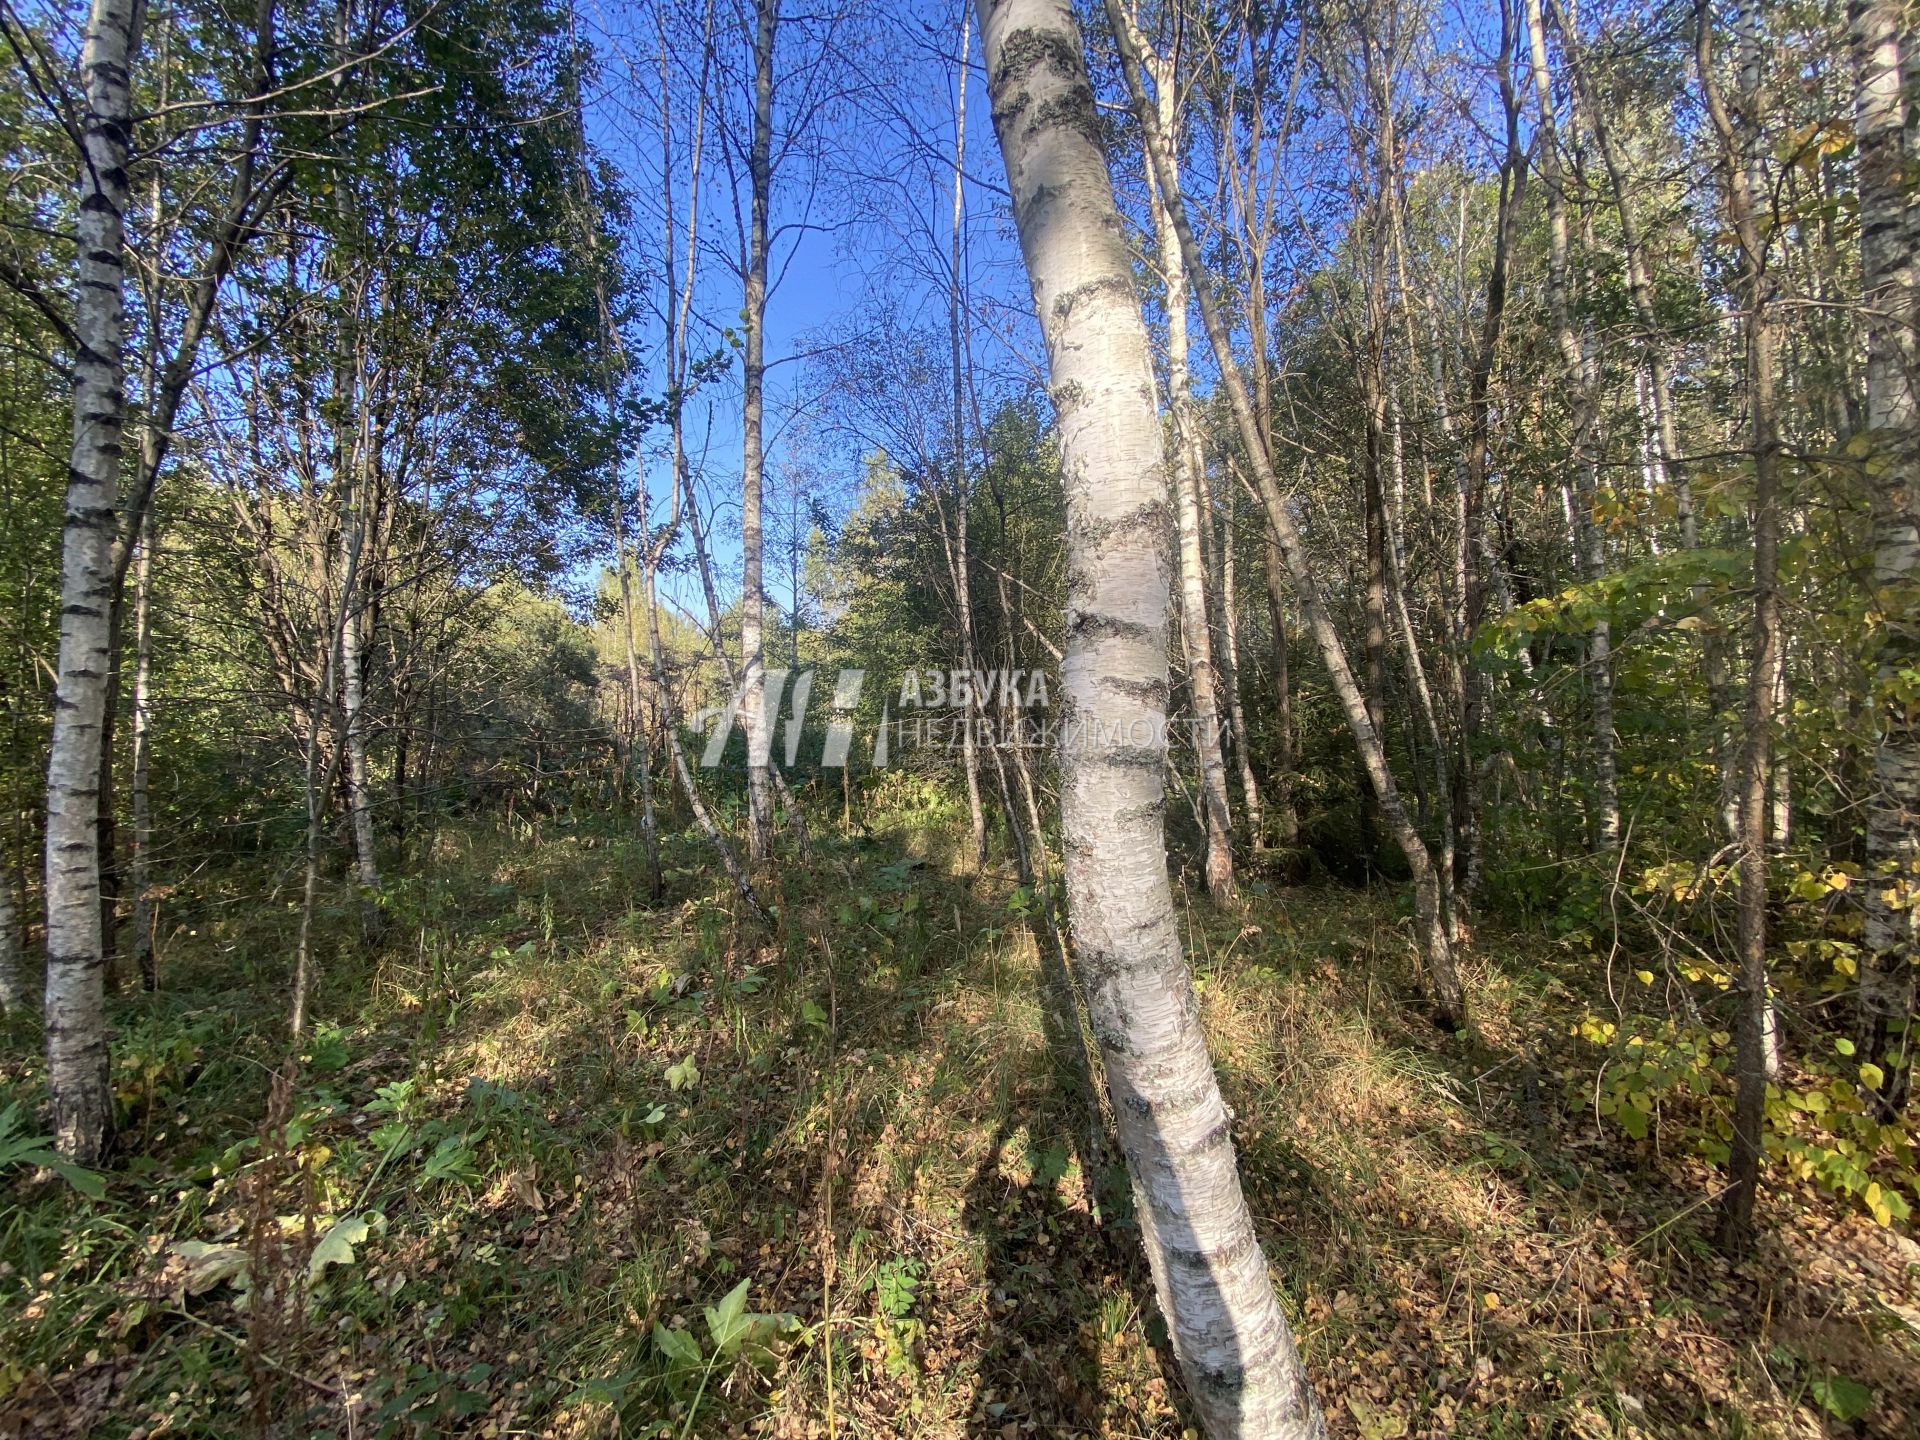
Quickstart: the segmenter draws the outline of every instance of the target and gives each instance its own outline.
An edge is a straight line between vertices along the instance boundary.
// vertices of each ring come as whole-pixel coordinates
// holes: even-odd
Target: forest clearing
[[[1872,1436],[1920,1434],[1920,1164],[1912,1102],[1920,885],[1920,19],[1915,1],[1215,0],[593,0],[0,0],[0,1437],[937,1437],[1242,1440]]]
[[[964,813],[951,803],[888,811],[871,837],[828,835],[785,893],[794,928],[783,942],[741,931],[691,839],[669,849],[670,904],[634,907],[645,864],[630,834],[606,819],[446,831],[408,901],[409,942],[323,982],[301,1091],[263,1134],[258,1080],[283,1053],[279,1006],[233,1007],[235,982],[286,950],[286,915],[228,921],[180,946],[168,991],[126,1015],[118,1081],[143,1157],[82,1220],[67,1197],[45,1191],[9,1217],[8,1256],[37,1274],[7,1301],[15,1387],[0,1426],[25,1434],[241,1434],[263,1414],[289,1434],[824,1435],[830,1412],[844,1435],[1180,1435],[1184,1427],[1117,1161],[1094,1129],[1083,1054],[1061,1053],[1033,934],[1005,877],[975,876],[964,862]],[[1352,1436],[1908,1434],[1920,1400],[1910,1338],[1920,1307],[1914,1242],[1797,1187],[1770,1199],[1761,1249],[1736,1266],[1714,1252],[1706,1168],[1681,1149],[1625,1151],[1582,1101],[1594,1054],[1568,1030],[1604,992],[1590,954],[1501,935],[1471,970],[1483,1044],[1462,1050],[1404,1014],[1418,991],[1394,908],[1355,890],[1256,891],[1236,918],[1190,902],[1183,920],[1249,1191],[1334,1432]],[[279,1173],[272,1208],[303,1220],[253,1259],[269,1274],[297,1275],[336,1215],[380,1216],[377,1228],[277,1314],[239,1308],[231,1288],[260,1202],[245,1178],[265,1163]],[[691,1409],[713,1345],[704,1312],[745,1281],[749,1313],[787,1316],[763,1366],[727,1360]],[[1872,1395],[1863,1425],[1839,1425],[1855,1385]],[[656,1325],[686,1333],[698,1362],[654,1341]],[[427,1138],[388,1160],[400,1124]]]

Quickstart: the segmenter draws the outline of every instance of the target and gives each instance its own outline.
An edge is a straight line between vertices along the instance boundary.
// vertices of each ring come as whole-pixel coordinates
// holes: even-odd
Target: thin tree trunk
[[[1071,926],[1157,1292],[1199,1418],[1211,1436],[1319,1437],[1323,1427],[1242,1196],[1226,1110],[1209,1058],[1175,920],[1163,825],[1168,618],[1167,485],[1152,367],[1122,224],[1115,207],[1077,25],[1067,0],[981,0],[979,8],[993,109],[1026,266],[1046,341],[1068,515],[1068,648],[1061,675],[1073,728],[1062,740],[1063,816]]]
[[[969,701],[962,714],[963,767],[968,800],[975,869],[985,868],[987,856],[987,831],[981,797],[975,727],[976,718],[986,713],[982,697],[973,695],[974,647],[969,550],[970,486],[966,460],[962,318],[964,183],[967,91],[971,28],[963,10],[961,26],[961,51],[956,72],[956,108],[950,241],[949,334],[952,387],[952,447],[955,493],[953,576],[963,668],[968,677]]]
[[[131,821],[130,883],[133,901],[131,948],[144,990],[151,992],[158,988],[153,945],[153,917],[151,897],[151,695],[153,550],[156,539],[156,520],[150,507],[142,527],[134,571],[134,632],[135,657],[130,716]]]
[[[341,733],[327,750],[326,764],[321,766],[323,738],[334,711],[348,647],[347,632],[355,624],[354,603],[359,590],[365,527],[356,504],[349,500],[349,512],[342,527],[345,549],[337,601],[322,640],[323,652],[317,671],[306,738],[305,787],[306,825],[301,920],[296,937],[289,1032],[297,1042],[304,1033],[313,980],[312,933],[317,906],[327,803],[347,749],[344,712],[339,723]],[[314,588],[323,601],[329,587],[322,583]]]
[[[1200,428],[1189,384],[1189,285],[1187,273],[1160,188],[1150,183],[1149,191],[1159,262],[1165,280],[1168,334],[1167,387],[1174,423],[1172,469],[1177,520],[1180,617],[1194,727],[1193,744],[1199,765],[1206,846],[1205,873],[1209,895],[1216,905],[1230,904],[1234,894],[1232,826],[1220,732],[1220,716],[1207,603],[1198,471],[1204,464]],[[1164,136],[1177,135],[1177,118],[1173,112],[1174,83],[1166,65],[1155,65],[1159,121]]]
[[[62,1154],[83,1164],[97,1161],[108,1143],[113,1122],[104,1005],[105,952],[101,910],[100,787],[110,678],[115,541],[125,418],[125,217],[132,118],[130,78],[141,8],[134,0],[93,0],[80,63],[85,102],[78,182],[73,439],[65,506],[57,683],[48,774],[46,847],[47,975],[45,1002],[48,1079],[55,1139]]]
[[[773,728],[766,713],[762,567],[762,497],[764,478],[764,333],[768,268],[774,50],[780,0],[754,0],[754,110],[749,154],[750,226],[744,297],[742,524],[743,567],[740,712],[747,743],[748,847],[751,861],[768,859],[772,844],[772,793],[768,771]]]
[[[1721,1240],[1730,1251],[1742,1253],[1752,1244],[1754,1210],[1762,1157],[1769,989],[1767,958],[1767,794],[1773,735],[1775,694],[1782,661],[1782,632],[1778,578],[1780,444],[1775,401],[1775,347],[1766,236],[1757,208],[1760,201],[1757,118],[1759,95],[1758,61],[1749,40],[1741,57],[1744,120],[1753,131],[1742,138],[1726,108],[1713,66],[1711,15],[1707,0],[1697,0],[1696,56],[1705,107],[1720,144],[1728,219],[1741,249],[1740,291],[1746,311],[1746,356],[1750,441],[1754,467],[1753,528],[1753,606],[1738,796],[1738,967],[1735,979],[1735,1101],[1729,1187],[1722,1201]],[[1744,33],[1751,14],[1737,22]]]
[[[1531,70],[1539,119],[1540,168],[1547,195],[1550,243],[1546,286],[1548,305],[1567,380],[1577,502],[1574,507],[1575,551],[1582,580],[1592,588],[1604,577],[1606,565],[1604,534],[1593,513],[1599,497],[1599,409],[1592,364],[1575,329],[1569,286],[1570,231],[1541,0],[1527,0]],[[1590,708],[1592,759],[1591,839],[1595,850],[1611,851],[1620,843],[1620,820],[1611,663],[1611,626],[1598,596],[1594,597],[1595,616],[1588,630],[1586,670]]]
[[[1855,1044],[1861,1063],[1877,1066],[1884,1079],[1864,1095],[1876,1118],[1888,1122],[1901,1114],[1911,1090],[1917,916],[1915,877],[1920,871],[1920,720],[1905,697],[1905,676],[1920,668],[1920,443],[1920,346],[1916,346],[1916,302],[1920,300],[1906,142],[1911,119],[1903,75],[1917,60],[1910,7],[1899,0],[1855,0],[1851,13],[1856,99],[1863,305],[1867,337],[1867,467],[1873,503],[1874,598],[1883,618],[1875,637],[1877,742],[1866,800],[1865,961],[1861,967]]]
[[[676,777],[698,829],[713,848],[730,882],[755,916],[770,927],[773,921],[754,889],[750,879],[710,813],[697,786],[680,738],[677,719],[664,675],[664,648],[661,638],[654,578],[658,560],[672,532],[672,523],[657,543],[643,546],[643,599],[647,615],[648,665],[660,706],[659,723]],[[645,473],[642,467],[637,478],[637,501],[644,531],[647,508]],[[680,456],[679,418],[677,406],[674,413],[676,463]]]
[[[342,701],[348,801],[355,854],[355,879],[359,888],[363,938],[370,941],[377,937],[379,926],[378,892],[380,881],[370,794],[370,777],[365,728],[365,675],[362,636],[362,597],[357,594],[341,598],[346,611],[341,632]],[[353,500],[351,528],[364,534],[364,491]]]
[[[1499,76],[1506,132],[1492,255],[1478,345],[1469,367],[1462,463],[1457,473],[1455,575],[1459,609],[1455,617],[1454,645],[1460,669],[1457,698],[1460,707],[1458,759],[1454,769],[1455,904],[1469,907],[1478,891],[1484,860],[1480,775],[1476,755],[1489,696],[1487,675],[1471,663],[1472,646],[1487,612],[1487,589],[1492,588],[1504,613],[1508,600],[1506,581],[1487,532],[1486,519],[1491,440],[1490,397],[1492,374],[1503,333],[1510,261],[1528,171],[1520,124],[1522,104],[1513,80],[1514,12],[1509,0],[1502,0],[1500,8]],[[1435,366],[1441,362],[1435,321]]]
[[[1264,845],[1264,810],[1252,762],[1240,682],[1237,591],[1237,488],[1226,486],[1227,508],[1224,531],[1220,546],[1220,608],[1225,661],[1222,670],[1232,731],[1234,753],[1246,808],[1250,841],[1256,849]]]
[[[0,1015],[17,1014],[29,1008],[30,998],[20,967],[19,931],[14,899],[13,877],[5,863],[0,860]]]
[[[1352,735],[1385,824],[1405,857],[1414,881],[1416,929],[1438,1023],[1454,1030],[1466,1026],[1465,996],[1455,967],[1441,889],[1431,856],[1406,811],[1360,687],[1354,679],[1343,642],[1328,613],[1309,558],[1275,474],[1223,318],[1207,283],[1198,283],[1196,292],[1214,354],[1271,528]],[[1108,0],[1107,10],[1116,35],[1134,109],[1145,130],[1151,161],[1190,276],[1198,280],[1206,275],[1154,112],[1147,97],[1136,50],[1117,0]]]
[[[1293,712],[1287,608],[1285,599],[1286,569],[1279,543],[1270,526],[1263,526],[1264,571],[1271,629],[1275,696],[1275,799],[1278,843],[1284,848],[1294,847],[1298,840],[1298,819],[1293,798],[1293,774],[1295,765]]]

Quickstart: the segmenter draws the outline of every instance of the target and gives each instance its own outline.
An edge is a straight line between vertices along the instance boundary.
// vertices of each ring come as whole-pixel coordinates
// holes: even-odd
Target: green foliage
[[[51,1137],[25,1134],[26,1120],[17,1101],[0,1110],[0,1174],[18,1167],[44,1168],[56,1174],[75,1190],[93,1200],[103,1199],[105,1192],[104,1182],[97,1173],[64,1161],[53,1149]]]

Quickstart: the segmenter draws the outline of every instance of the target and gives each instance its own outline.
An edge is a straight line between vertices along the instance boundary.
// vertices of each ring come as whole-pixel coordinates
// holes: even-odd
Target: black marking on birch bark
[[[1169,1243],[1162,1237],[1163,1250],[1168,1262],[1197,1273],[1208,1273],[1223,1263],[1231,1264],[1243,1258],[1251,1251],[1257,1248],[1257,1237],[1250,1224],[1243,1222],[1225,1243],[1209,1249],[1200,1249],[1179,1246]],[[1163,1208],[1155,1202],[1152,1207],[1157,1216]]]
[[[1156,1099],[1149,1099],[1144,1092],[1147,1085],[1188,1074],[1190,1068],[1164,1061],[1154,1061],[1139,1067],[1134,1078],[1134,1093],[1140,1097],[1146,1108],[1142,1113],[1152,1113],[1163,1117],[1192,1112],[1207,1103],[1216,1093],[1216,1084],[1210,1071],[1202,1078],[1179,1089],[1173,1089]],[[1230,1137],[1230,1125],[1224,1119],[1190,1147],[1176,1151],[1170,1146],[1166,1147],[1170,1154],[1202,1153]]]
[[[1092,517],[1083,522],[1084,532],[1095,541],[1104,541],[1116,535],[1124,534],[1131,538],[1153,537],[1158,550],[1158,538],[1170,528],[1169,508],[1164,493],[1117,515]],[[1155,465],[1162,483],[1160,488],[1164,491],[1164,466]]]
[[[1152,802],[1138,806],[1124,808],[1116,813],[1116,820],[1132,820],[1144,822],[1151,822],[1163,819],[1166,807],[1164,793],[1159,798]],[[1157,761],[1148,768],[1158,772],[1161,763]]]
[[[1030,138],[1046,129],[1068,130],[1079,135],[1102,157],[1105,153],[1105,133],[1091,87],[1085,81],[1075,81],[1064,90],[1035,107],[1026,131]]]
[[[1084,402],[1087,397],[1085,388],[1076,381],[1068,381],[1049,389],[1049,397],[1055,408],[1057,414],[1064,415]]]
[[[1169,691],[1168,681],[1157,677],[1137,680],[1113,676],[1098,677],[1097,682],[1107,692],[1125,696],[1153,706],[1164,712]]]
[[[998,63],[990,80],[990,89],[1000,91],[1030,75],[1044,60],[1059,75],[1071,77],[1078,72],[1081,61],[1075,46],[1075,37],[1063,30],[1028,27],[1009,33],[1001,43]]]
[[[1083,765],[1097,765],[1103,769],[1157,773],[1164,763],[1164,755],[1161,750],[1150,747],[1121,745],[1110,749],[1104,748],[1092,751],[1078,750],[1074,751]],[[1115,812],[1116,818],[1131,813],[1122,809]]]
[[[1109,292],[1120,300],[1132,300],[1134,296],[1131,278],[1123,273],[1102,276],[1063,292],[1056,297],[1051,308],[1054,319],[1063,321],[1069,317],[1076,304]]]
[[[1069,616],[1068,625],[1069,635],[1090,639],[1111,638],[1145,642],[1151,642],[1155,637],[1151,627],[1092,611],[1083,610]]]

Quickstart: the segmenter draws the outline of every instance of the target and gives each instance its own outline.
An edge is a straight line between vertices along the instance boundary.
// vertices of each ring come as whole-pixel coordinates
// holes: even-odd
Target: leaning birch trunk
[[[779,0],[756,0],[754,108],[749,160],[750,228],[744,295],[742,527],[743,555],[740,710],[747,745],[748,851],[755,862],[768,858],[772,844],[772,804],[769,771],[772,730],[766,710],[762,575],[762,497],[764,473],[764,328],[768,274],[768,216],[770,196],[773,65]]]
[[[4,864],[0,864],[0,1015],[19,1013],[29,1007],[29,997],[19,965],[20,946],[12,876]]]
[[[1916,935],[1915,877],[1920,871],[1920,724],[1904,697],[1903,676],[1920,666],[1920,401],[1915,389],[1920,350],[1915,339],[1917,284],[1903,142],[1910,121],[1902,71],[1915,60],[1907,7],[1896,0],[1856,0],[1851,15],[1855,71],[1863,304],[1867,335],[1868,475],[1873,499],[1874,597],[1882,619],[1876,638],[1878,736],[1867,803],[1865,918],[1866,960],[1861,969],[1856,1046],[1861,1062],[1879,1067],[1883,1080],[1864,1097],[1881,1120],[1890,1121],[1902,1111],[1911,1089]]]
[[[1204,463],[1199,425],[1191,393],[1189,366],[1187,273],[1160,188],[1150,183],[1149,194],[1159,260],[1165,281],[1168,332],[1167,385],[1174,420],[1173,471],[1177,519],[1180,614],[1194,722],[1194,747],[1199,764],[1206,839],[1205,873],[1209,895],[1216,904],[1230,904],[1234,894],[1232,826],[1220,732],[1219,709],[1201,540],[1198,468]],[[1158,82],[1162,134],[1175,134],[1172,79],[1162,74]]]
[[[135,656],[130,715],[132,840],[130,850],[130,887],[132,891],[132,952],[144,990],[151,992],[158,989],[152,930],[154,922],[151,897],[151,686],[153,550],[157,528],[151,505],[142,521],[135,564],[134,629]]]
[[[1317,1437],[1325,1433],[1241,1193],[1227,1114],[1208,1055],[1174,917],[1164,838],[1169,567],[1168,496],[1154,378],[1125,238],[1099,139],[1101,128],[1069,0],[979,0],[988,82],[1021,245],[1046,343],[1068,518],[1068,643],[1063,663],[1062,818],[1071,926],[1156,1288],[1197,1413],[1210,1436]]]
[[[1146,92],[1139,59],[1118,0],[1106,0],[1132,102],[1146,136],[1150,160],[1189,272],[1218,368],[1272,533],[1342,710],[1385,825],[1406,860],[1413,879],[1417,941],[1426,966],[1436,1022],[1446,1029],[1464,1029],[1468,1023],[1465,996],[1455,965],[1442,888],[1431,855],[1407,813],[1363,693],[1352,672],[1343,641],[1332,623],[1302,538],[1279,483],[1220,309],[1205,278],[1201,255]]]
[[[125,227],[131,123],[130,73],[141,6],[134,0],[93,0],[80,66],[86,100],[78,181],[73,440],[65,506],[57,683],[47,787],[46,876],[46,1026],[48,1077],[55,1140],[64,1156],[87,1164],[98,1160],[107,1145],[113,1120],[104,1003],[104,939],[101,910],[98,803],[109,675],[118,492],[126,407],[124,361]]]
[[[1543,21],[1541,0],[1527,0],[1530,66],[1539,120],[1541,174],[1547,195],[1550,241],[1546,287],[1552,324],[1568,382],[1576,482],[1575,531],[1576,556],[1581,578],[1591,587],[1604,577],[1606,562],[1604,535],[1593,513],[1599,496],[1599,410],[1592,364],[1575,329],[1569,287],[1570,231]],[[1587,671],[1591,729],[1593,793],[1590,811],[1592,848],[1606,852],[1618,847],[1621,832],[1611,665],[1611,627],[1599,604],[1588,634]]]

